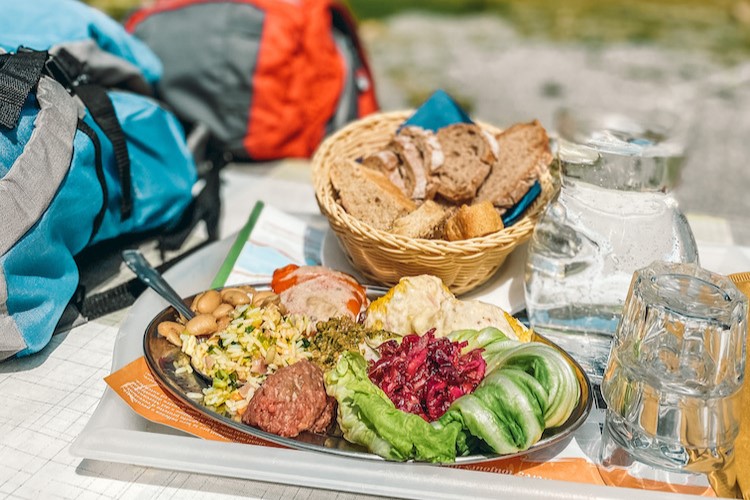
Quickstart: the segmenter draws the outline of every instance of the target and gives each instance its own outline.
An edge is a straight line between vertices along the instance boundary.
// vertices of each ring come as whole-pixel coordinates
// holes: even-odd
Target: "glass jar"
[[[698,263],[698,251],[689,224],[672,193],[685,155],[684,133],[676,116],[660,112],[638,120],[618,114],[564,112],[558,115],[556,155],[561,187],[541,217],[530,240],[525,273],[525,300],[530,323],[533,328],[571,353],[596,383],[600,380],[606,366],[611,340],[617,326],[634,271],[656,261]]]

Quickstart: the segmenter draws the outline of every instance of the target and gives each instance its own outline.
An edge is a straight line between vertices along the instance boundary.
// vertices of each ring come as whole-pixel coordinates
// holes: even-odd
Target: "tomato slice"
[[[299,266],[295,264],[289,264],[287,266],[274,270],[271,283],[271,286],[274,293],[279,294],[285,290],[293,286],[297,283],[297,277],[295,272],[299,269]]]
[[[356,300],[359,304],[359,307],[366,302],[367,298],[365,288],[360,285],[360,284],[353,280],[339,278],[338,275],[336,278],[347,284],[351,290]],[[359,312],[359,309],[356,310]]]
[[[348,300],[346,305],[348,310],[352,312],[353,316],[356,318],[363,306],[367,300],[365,288],[360,285],[355,279],[348,275],[333,270],[333,274],[330,275],[330,279],[336,280],[350,290],[352,296],[350,300]]]
[[[361,309],[363,304],[359,299],[355,299],[348,300],[346,305],[347,309],[351,312],[354,318],[356,319]]]

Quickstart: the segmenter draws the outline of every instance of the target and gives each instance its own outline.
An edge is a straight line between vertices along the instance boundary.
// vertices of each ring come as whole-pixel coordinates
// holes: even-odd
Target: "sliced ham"
[[[324,321],[333,317],[348,316],[355,319],[367,301],[365,290],[354,278],[346,274],[321,266],[304,266],[300,267],[292,264],[274,272],[272,286],[274,292],[280,295],[281,301],[289,312],[305,314],[319,321]]]

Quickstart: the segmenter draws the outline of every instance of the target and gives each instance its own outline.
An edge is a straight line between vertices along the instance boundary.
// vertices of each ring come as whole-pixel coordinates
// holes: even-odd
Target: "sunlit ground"
[[[730,61],[742,58],[750,51],[750,2],[739,0],[570,0],[563,2],[549,0],[347,0],[358,20],[380,19],[406,11],[415,10],[460,16],[479,13],[499,16],[507,20],[524,36],[561,41],[577,40],[592,44],[619,42],[648,43],[669,47],[706,50],[723,59]],[[137,0],[90,0],[86,2],[106,11],[116,18],[121,19],[144,2]]]

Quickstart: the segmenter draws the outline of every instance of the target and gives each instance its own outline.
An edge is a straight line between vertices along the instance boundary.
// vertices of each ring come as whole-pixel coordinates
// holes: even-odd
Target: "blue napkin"
[[[402,124],[400,128],[407,126],[417,126],[435,132],[443,127],[457,123],[474,123],[463,109],[443,90],[437,90]]]
[[[474,123],[465,111],[443,90],[437,90],[403,123],[399,129],[408,126],[416,126],[436,132],[440,128],[457,123]],[[519,220],[525,211],[541,193],[541,185],[537,180],[518,203],[505,212],[502,218],[505,227],[509,227]]]

